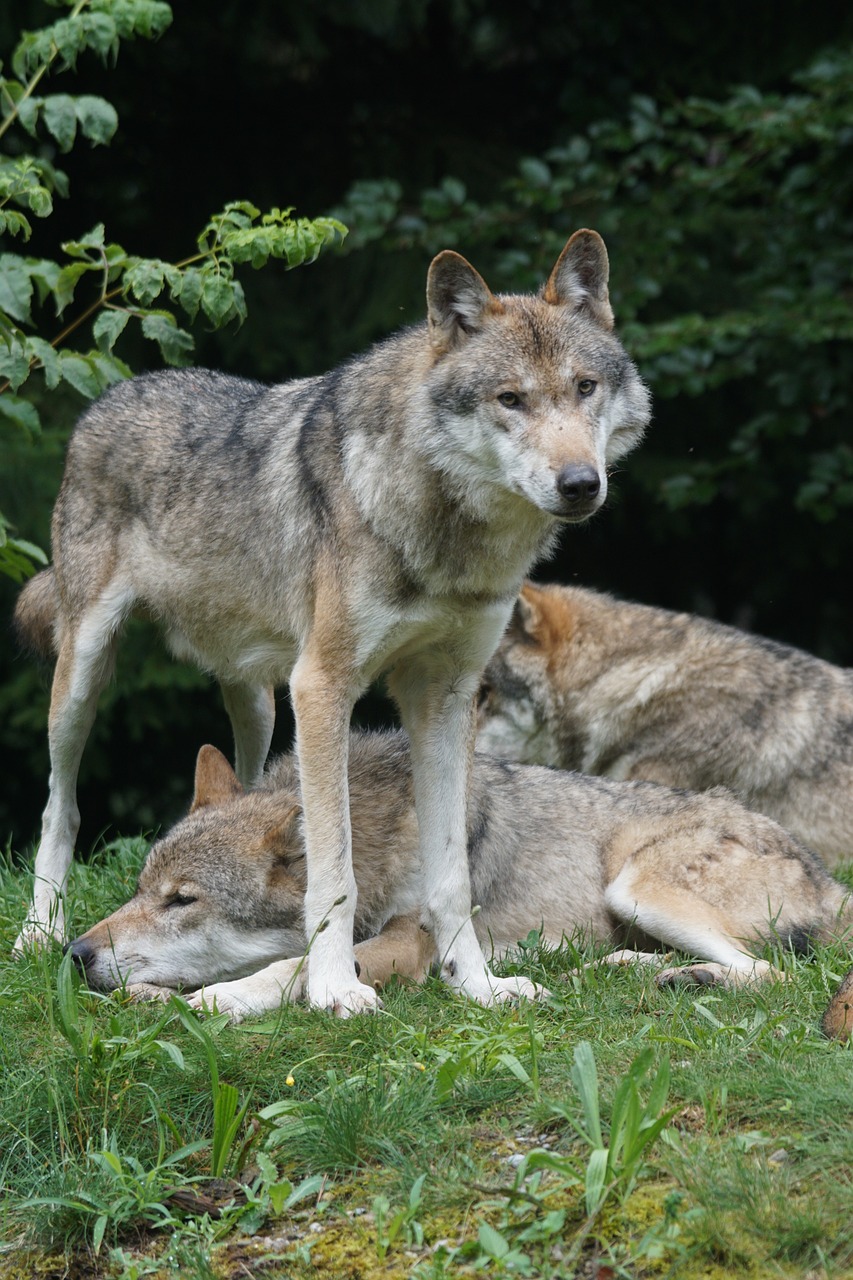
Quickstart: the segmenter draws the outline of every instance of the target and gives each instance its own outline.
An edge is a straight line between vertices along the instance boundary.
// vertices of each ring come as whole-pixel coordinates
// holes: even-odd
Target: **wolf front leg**
[[[109,680],[113,667],[117,633],[131,605],[131,593],[119,584],[111,584],[76,623],[65,622],[52,683],[48,736],[51,768],[48,800],[43,816],[41,838],[35,862],[32,908],[13,948],[17,955],[53,939],[62,940],[65,931],[62,901],[80,820],[76,797],[77,778],[84,748],[95,717],[99,695]]]
[[[520,997],[534,998],[547,993],[523,977],[497,978],[489,970],[473,926],[466,825],[467,796],[475,733],[474,702],[480,674],[459,674],[452,664],[438,662],[434,654],[423,661],[410,661],[394,670],[389,683],[410,739],[416,811],[418,820],[425,921],[435,940],[442,976],[450,985],[483,1004]]]
[[[291,675],[290,688],[296,723],[296,743],[304,818],[307,877],[305,901],[305,924],[310,956],[308,1003],[345,1017],[381,1006],[376,990],[357,980],[353,950],[353,928],[357,891],[352,865],[348,780],[347,774],[350,719],[355,696],[339,665],[321,662],[310,652],[301,655]]]

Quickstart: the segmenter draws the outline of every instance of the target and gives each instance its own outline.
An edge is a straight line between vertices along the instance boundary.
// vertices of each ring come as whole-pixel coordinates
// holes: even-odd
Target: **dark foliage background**
[[[645,446],[622,465],[608,510],[587,528],[572,532],[540,577],[594,585],[652,603],[700,611],[852,663],[846,565],[853,542],[853,450],[850,443],[853,315],[853,14],[789,0],[741,7],[533,0],[525,5],[481,0],[257,0],[253,5],[180,0],[170,29],[158,42],[124,45],[115,69],[88,58],[56,81],[112,100],[122,123],[110,148],[78,147],[66,160],[72,195],[35,234],[26,252],[56,256],[60,242],[105,221],[110,236],[140,253],[172,260],[188,253],[211,210],[233,199],[339,214],[352,230],[344,250],[290,275],[276,263],[243,277],[250,313],[245,326],[212,333],[196,325],[196,362],[271,380],[318,372],[422,313],[425,271],[432,252],[448,245],[471,257],[495,289],[534,288],[575,226],[596,225],[609,243],[617,321],[655,395],[656,417]],[[187,797],[195,751],[203,740],[229,747],[219,696],[200,675],[167,660],[155,639],[134,626],[84,759],[81,788],[83,850],[104,830],[149,828],[174,818]],[[35,833],[47,778],[45,731],[48,680],[7,641],[0,655],[0,838],[21,851]],[[83,402],[70,388],[40,397],[45,433],[35,445],[16,435],[3,436],[0,507],[28,537],[45,545],[68,432]],[[34,2],[6,4],[0,13],[0,49],[11,51],[21,30],[51,21],[56,12]],[[137,370],[155,358],[128,333],[117,350]],[[286,747],[291,725],[284,692],[276,746]],[[8,620],[17,588],[0,580],[0,611]],[[389,713],[376,696],[359,713],[373,723]]]

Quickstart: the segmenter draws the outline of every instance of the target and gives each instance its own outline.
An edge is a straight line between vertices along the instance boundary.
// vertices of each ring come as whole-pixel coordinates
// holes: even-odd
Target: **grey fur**
[[[853,671],[837,667],[801,651],[700,617],[619,601],[607,595],[580,588],[526,584],[500,645],[487,669],[480,708],[479,747],[515,759],[623,779],[642,779],[697,790],[719,785],[729,787],[749,808],[770,815],[831,864],[853,857]]]
[[[580,231],[571,238],[540,297],[495,297],[470,265],[453,252],[440,253],[429,268],[426,320],[321,377],[270,387],[198,369],[147,375],[113,387],[83,415],[71,442],[53,524],[54,567],[23,592],[18,615],[23,628],[55,636],[58,652],[50,718],[51,786],[37,863],[33,910],[19,945],[63,930],[59,905],[78,823],[74,793],[79,760],[125,617],[142,610],[162,623],[170,649],[217,676],[234,729],[237,772],[245,783],[258,780],[273,727],[272,687],[288,681],[296,717],[306,816],[309,920],[329,922],[313,953],[312,1001],[345,1013],[373,1006],[376,994],[354,977],[351,950],[354,897],[346,787],[346,735],[354,700],[384,671],[412,741],[424,859],[425,907],[458,986],[486,1002],[521,992],[524,982],[492,981],[467,920],[468,885],[464,856],[466,765],[473,735],[471,703],[485,662],[496,644],[529,564],[549,551],[561,523],[587,519],[606,498],[607,467],[636,443],[649,416],[648,393],[611,329],[605,245],[594,232]]]
[[[770,937],[798,947],[810,937],[842,934],[851,924],[846,891],[828,874],[819,859],[768,818],[748,811],[722,789],[699,795],[642,782],[618,782],[475,756],[468,817],[469,859],[476,934],[487,952],[505,953],[536,928],[551,944],[580,933],[604,943],[623,945],[637,933],[681,947],[707,963],[665,973],[665,978],[738,983],[780,976],[766,960],[755,961],[747,949]],[[234,781],[209,797],[197,780],[195,810],[151,849],[135,898],[71,944],[92,986],[106,988],[118,982],[207,987],[196,1003],[216,1001],[234,1015],[274,1007],[287,991],[276,965],[282,958],[300,956],[309,937],[299,918],[306,884],[302,830],[295,808],[300,798],[298,762],[292,754],[272,763],[259,790],[242,795],[224,759],[210,747],[201,755]],[[403,734],[353,735],[349,757],[354,866],[359,889],[355,936],[370,940],[398,915],[416,920],[420,909],[420,862],[409,753]],[[183,906],[172,903],[176,894],[192,899]],[[288,982],[295,970],[282,966]]]

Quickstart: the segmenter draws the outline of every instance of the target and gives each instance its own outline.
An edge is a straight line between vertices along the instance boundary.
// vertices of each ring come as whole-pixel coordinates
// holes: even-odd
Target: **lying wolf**
[[[621,779],[641,779],[696,791],[723,784],[751,809],[771,816],[832,865],[853,856],[853,674],[801,651],[690,615],[620,601],[587,589],[525,584],[504,637],[488,667],[480,698],[478,748],[506,758]]]
[[[826,871],[820,861],[770,819],[746,810],[723,790],[697,795],[645,783],[621,783],[476,756],[473,770],[466,839],[478,939],[488,953],[503,954],[535,928],[552,944],[581,930],[599,942],[625,944],[647,936],[694,954],[702,963],[665,971],[659,980],[739,984],[780,976],[767,960],[755,958],[746,948],[770,937],[801,948],[808,938],[841,935],[853,922],[845,891]],[[154,987],[202,989],[192,1000],[227,1012],[236,1020],[263,1012],[301,994],[306,980],[305,861],[297,758],[287,754],[271,766],[259,789],[245,794],[224,756],[208,745],[199,754],[191,812],[149,852],[134,898],[70,945],[92,988],[107,989],[125,981],[147,993]],[[357,950],[363,978],[381,982],[392,970],[419,979],[435,955],[434,941],[419,927],[422,887],[411,765],[403,734],[354,735],[349,746],[354,868],[358,886],[356,932],[364,941]],[[630,960],[640,953],[620,951],[612,959]]]
[[[347,744],[352,707],[372,682],[384,672],[411,740],[423,862],[423,902],[450,984],[485,1003],[533,991],[523,978],[497,979],[488,970],[471,925],[465,842],[465,803],[474,732],[473,703],[483,669],[505,626],[525,573],[553,545],[561,525],[588,519],[606,499],[608,468],[637,442],[649,417],[649,394],[613,331],[606,249],[595,231],[573,234],[538,296],[495,296],[467,260],[448,250],[435,257],[427,277],[427,319],[323,376],[270,387],[200,369],[144,375],[112,388],[83,414],[72,439],[53,520],[53,564],[24,587],[16,615],[22,633],[57,654],[49,718],[50,784],[37,860],[32,910],[17,943],[20,949],[62,931],[61,899],[79,823],[75,794],[79,763],[125,620],[138,611],[161,622],[171,651],[217,676],[234,732],[237,773],[246,785],[259,780],[268,752],[274,721],[273,686],[289,682],[302,775],[306,859],[305,914],[314,942],[309,983],[310,1002],[344,1015],[376,1007],[376,992],[356,977],[352,953],[355,899],[347,784]]]

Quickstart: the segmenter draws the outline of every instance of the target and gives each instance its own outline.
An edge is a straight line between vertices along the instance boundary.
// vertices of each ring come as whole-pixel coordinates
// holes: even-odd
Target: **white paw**
[[[263,1011],[254,1006],[250,997],[239,993],[240,982],[223,982],[204,987],[187,997],[186,1001],[189,1006],[200,1013],[227,1014],[230,1022],[234,1025]]]
[[[521,976],[515,976],[507,978],[497,978],[491,975],[488,980],[491,991],[491,998],[483,1002],[489,1004],[520,999],[539,1000],[548,998],[550,993],[545,987]]]
[[[342,987],[338,986],[333,990],[324,987],[316,996],[309,988],[309,1001],[312,1007],[328,1010],[338,1017],[347,1018],[358,1014],[375,1012],[382,1008],[382,1002],[376,990],[372,987],[359,982],[352,982]]]
[[[123,996],[134,1002],[158,1001],[166,1004],[172,996],[176,994],[176,989],[145,982],[127,984],[124,988],[118,988],[114,995],[119,997]]]
[[[731,979],[730,968],[714,962],[702,962],[684,966],[665,968],[655,976],[655,985],[659,987],[674,986],[718,986],[729,988],[735,985]]]
[[[475,974],[460,983],[455,975],[450,975],[445,968],[443,975],[458,991],[485,1006],[520,999],[545,999],[551,994],[546,988],[521,976],[502,978],[496,977],[487,970]]]
[[[64,923],[61,910],[54,912],[50,923],[43,923],[34,919],[28,919],[23,926],[13,946],[12,955],[18,958],[29,953],[33,953],[43,947],[61,944],[64,940]]]

